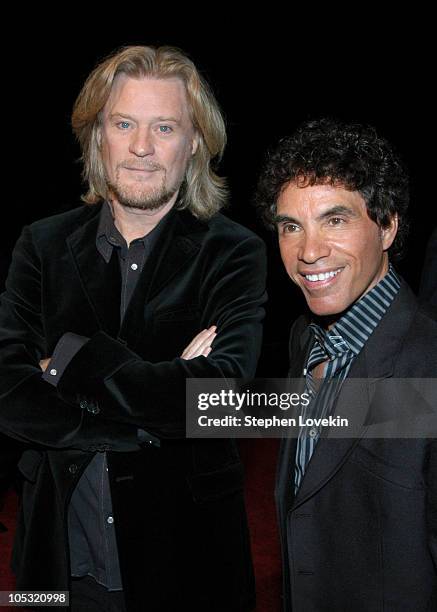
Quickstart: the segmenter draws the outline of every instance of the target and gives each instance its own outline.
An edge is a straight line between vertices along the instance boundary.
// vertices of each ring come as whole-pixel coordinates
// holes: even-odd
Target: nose
[[[137,129],[133,134],[131,139],[129,148],[130,152],[134,154],[139,157],[144,157],[149,155],[153,155],[154,151],[154,147],[153,138],[147,129]]]
[[[315,263],[320,259],[329,256],[330,252],[329,244],[321,233],[315,230],[308,230],[303,232],[298,252],[298,258],[303,262],[309,264]]]

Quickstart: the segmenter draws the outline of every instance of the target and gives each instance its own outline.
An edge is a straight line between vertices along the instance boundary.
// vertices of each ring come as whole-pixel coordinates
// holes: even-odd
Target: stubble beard
[[[119,178],[119,172],[117,171],[115,182],[111,182],[106,175],[106,182],[108,190],[121,206],[131,209],[146,210],[152,211],[160,209],[172,199],[174,195],[178,192],[180,185],[175,185],[169,189],[166,184],[166,172],[163,167],[163,178],[160,186],[154,188],[142,186],[140,182],[138,187],[122,184]]]

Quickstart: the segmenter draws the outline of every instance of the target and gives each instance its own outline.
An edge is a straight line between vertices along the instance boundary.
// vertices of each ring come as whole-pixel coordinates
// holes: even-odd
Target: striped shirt
[[[302,416],[303,420],[310,418],[318,419],[327,417],[331,414],[342,385],[349,372],[353,362],[386,312],[400,288],[400,281],[391,265],[385,277],[348,310],[335,324],[330,330],[325,330],[315,323],[309,324],[315,338],[303,373],[306,379],[306,390],[311,399],[308,405],[303,407]],[[294,481],[295,494],[298,489],[321,433],[321,429],[314,426],[302,426],[298,435],[296,454]],[[324,373],[324,377],[318,385],[313,375],[314,366],[327,361]]]

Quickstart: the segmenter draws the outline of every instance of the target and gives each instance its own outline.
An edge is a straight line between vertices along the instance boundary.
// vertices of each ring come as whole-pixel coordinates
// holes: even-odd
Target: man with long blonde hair
[[[244,611],[254,607],[253,575],[244,505],[241,463],[233,441],[187,439],[185,433],[185,382],[187,378],[252,378],[260,350],[265,278],[264,247],[258,237],[219,213],[227,195],[224,180],[216,174],[211,163],[221,158],[226,140],[224,121],[213,95],[191,60],[177,48],[125,47],[100,63],[88,78],[74,106],[72,125],[81,146],[87,191],[83,198],[85,205],[25,227],[16,246],[0,308],[0,428],[5,434],[29,444],[18,466],[26,479],[13,563],[20,590],[69,590],[72,610],[161,610]]]

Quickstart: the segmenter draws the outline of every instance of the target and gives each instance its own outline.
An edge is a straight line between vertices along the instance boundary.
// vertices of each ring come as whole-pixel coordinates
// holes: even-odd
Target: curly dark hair
[[[295,182],[298,187],[326,184],[359,192],[365,201],[369,217],[381,227],[387,227],[394,214],[398,214],[399,230],[390,250],[390,255],[392,259],[400,256],[408,230],[406,215],[409,199],[408,174],[404,165],[392,146],[384,139],[378,136],[373,127],[352,123],[346,123],[330,118],[306,121],[300,125],[294,134],[281,140],[275,149],[270,152],[259,180],[255,203],[266,225],[275,229],[276,204],[282,189],[290,182]]]

